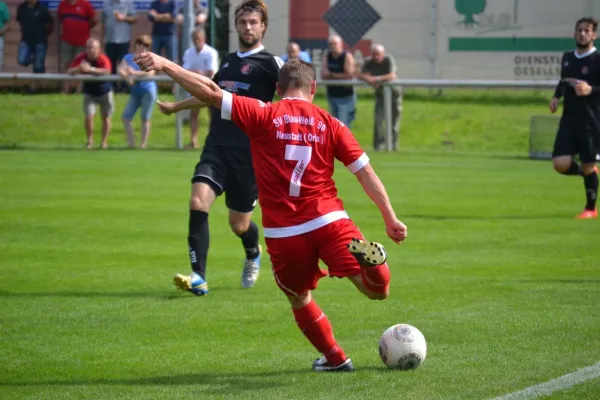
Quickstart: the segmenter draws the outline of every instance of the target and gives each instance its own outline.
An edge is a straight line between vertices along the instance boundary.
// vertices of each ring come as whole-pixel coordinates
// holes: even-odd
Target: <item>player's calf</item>
[[[368,242],[361,239],[354,238],[348,245],[349,251],[357,260],[361,267],[360,279],[358,276],[350,279],[361,292],[371,299],[378,300],[386,299],[389,295],[389,290],[390,272],[386,262],[387,254],[382,244],[374,242]]]

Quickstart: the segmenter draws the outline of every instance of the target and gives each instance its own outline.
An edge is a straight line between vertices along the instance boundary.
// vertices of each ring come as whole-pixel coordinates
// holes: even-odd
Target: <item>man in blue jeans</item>
[[[154,0],[151,4],[148,13],[148,19],[153,23],[152,34],[152,52],[160,55],[163,49],[165,50],[165,57],[172,61],[177,62],[177,48],[176,25],[176,19],[179,6],[175,0]]]
[[[321,73],[323,80],[348,80],[354,78],[354,58],[350,52],[344,51],[342,39],[335,34],[328,39],[328,50],[325,54],[323,59]],[[355,118],[355,109],[356,97],[353,86],[327,86],[327,96],[330,114],[335,117],[350,128],[352,122]]]
[[[46,7],[40,4],[38,0],[26,0],[17,7],[17,20],[20,25],[21,31],[21,39],[18,50],[18,63],[23,66],[28,66],[33,63],[33,73],[45,73],[45,61],[47,45],[47,39],[53,28],[53,20]]]

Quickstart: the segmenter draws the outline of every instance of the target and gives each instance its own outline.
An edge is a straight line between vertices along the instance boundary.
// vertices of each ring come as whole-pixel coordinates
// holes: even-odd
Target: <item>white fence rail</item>
[[[557,81],[541,80],[520,80],[516,81],[504,80],[462,80],[398,79],[384,84],[384,100],[387,140],[387,148],[389,152],[393,149],[392,126],[392,86],[431,88],[478,88],[482,89],[491,88],[514,89],[550,89],[556,87]],[[74,81],[123,81],[119,75],[108,75],[100,76],[59,74],[51,73],[45,74],[23,73],[0,73],[0,81],[63,81],[67,80]],[[356,80],[318,80],[317,84],[325,86],[350,86],[367,87],[368,83]],[[179,112],[176,119],[176,148],[183,148],[182,121],[182,113]],[[136,78],[138,80],[153,80],[159,82],[172,82],[171,78],[164,75],[159,75],[151,78],[144,77]],[[181,99],[181,88],[177,85],[177,98]]]

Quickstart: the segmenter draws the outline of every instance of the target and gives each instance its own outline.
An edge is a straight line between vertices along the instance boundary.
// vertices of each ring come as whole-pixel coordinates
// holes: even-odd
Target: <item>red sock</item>
[[[308,305],[300,309],[293,309],[296,322],[301,331],[316,349],[326,357],[330,365],[335,366],[342,364],[347,358],[343,350],[338,346],[333,334],[332,327],[327,317],[313,299]]]
[[[381,293],[385,292],[388,288],[390,279],[390,272],[387,263],[374,267],[361,267],[361,275],[363,283],[367,288],[373,292]]]

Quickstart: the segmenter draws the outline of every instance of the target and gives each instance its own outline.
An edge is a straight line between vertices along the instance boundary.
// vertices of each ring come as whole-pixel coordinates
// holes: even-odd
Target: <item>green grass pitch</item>
[[[253,290],[239,288],[243,252],[239,239],[229,232],[224,202],[219,198],[210,215],[211,245],[208,267],[209,295],[199,299],[173,289],[171,275],[189,270],[186,244],[189,179],[199,151],[152,150],[146,151],[84,151],[80,121],[60,114],[80,105],[78,97],[36,96],[38,110],[26,96],[4,95],[0,97],[0,144],[27,144],[38,149],[0,150],[0,398],[5,399],[223,399],[367,399],[390,398],[423,399],[490,399],[540,383],[600,362],[600,221],[576,221],[572,217],[583,208],[583,184],[580,178],[566,178],[553,173],[550,163],[490,154],[525,155],[527,125],[500,136],[502,116],[526,120],[531,113],[545,113],[545,99],[536,95],[499,106],[484,96],[472,104],[448,97],[448,104],[417,94],[406,106],[406,151],[398,154],[371,153],[372,163],[386,185],[400,218],[409,226],[409,237],[400,247],[387,240],[380,217],[352,175],[340,167],[335,177],[347,210],[367,237],[386,244],[392,274],[391,297],[383,302],[366,300],[346,281],[323,278],[314,296],[333,323],[336,337],[358,368],[355,374],[319,375],[309,370],[317,354],[295,326],[288,303],[273,281],[267,256],[263,258],[262,276]],[[378,360],[377,339],[386,328],[401,321],[417,326],[428,340],[428,357],[420,369],[410,372],[390,371]],[[596,378],[543,398],[556,399],[598,399],[600,379]],[[171,145],[173,138],[172,122],[162,117],[155,120],[155,147]],[[455,131],[456,153],[443,147],[435,124]],[[360,140],[369,148],[368,114],[366,110],[356,129]],[[32,113],[32,118],[8,117],[7,104],[23,104],[16,112]],[[499,136],[488,139],[472,133],[487,130],[486,123]],[[39,149],[51,145],[73,147],[61,150]],[[114,148],[124,144],[115,132]],[[456,121],[439,117],[456,112]],[[64,132],[64,141],[47,135]],[[409,117],[408,109],[422,114]],[[428,127],[420,132],[418,120]],[[45,111],[54,115],[42,120]]]

